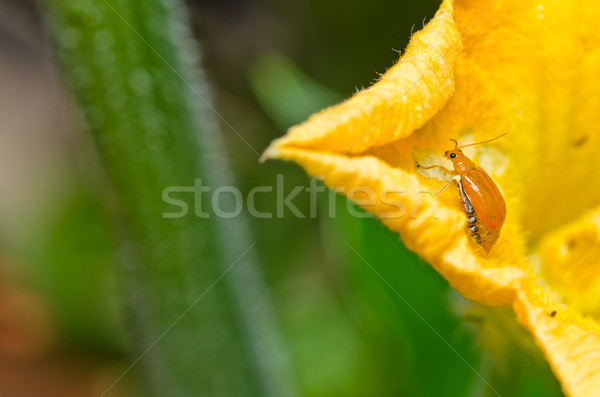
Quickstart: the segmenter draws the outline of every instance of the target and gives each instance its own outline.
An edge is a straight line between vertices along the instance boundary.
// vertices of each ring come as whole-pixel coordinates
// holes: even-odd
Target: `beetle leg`
[[[415,167],[417,168],[426,169],[430,169],[437,168],[446,173],[450,175],[456,175],[456,172],[450,170],[444,167],[439,165],[425,166],[420,165],[418,162],[415,162]]]
[[[447,188],[451,182],[448,182],[442,186],[435,194],[436,196],[440,194],[443,190]]]
[[[455,179],[450,179],[452,180],[448,182],[441,187],[435,194],[436,195],[438,195],[444,190],[452,183],[460,189],[460,185],[458,181]]]

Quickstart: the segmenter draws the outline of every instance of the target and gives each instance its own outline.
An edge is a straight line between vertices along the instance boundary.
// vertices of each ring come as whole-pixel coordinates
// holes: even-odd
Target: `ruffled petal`
[[[568,305],[582,313],[596,316],[600,316],[600,208],[595,208],[566,225],[548,234],[544,235],[536,252],[535,258],[542,266],[541,270],[544,278],[552,287],[558,291]]]
[[[520,322],[533,335],[536,342],[545,355],[551,367],[561,382],[563,389],[567,395],[577,397],[598,397],[600,389],[600,330],[597,323],[591,318],[584,318],[578,313],[563,305],[553,305],[552,300],[543,294],[542,289],[530,285],[520,290],[513,304],[514,309]]]
[[[286,136],[274,142],[274,146],[297,146],[341,153],[358,153],[370,147],[390,142],[409,135],[428,121],[444,106],[454,91],[454,67],[457,56],[461,50],[460,36],[453,19],[452,1],[445,0],[436,15],[423,30],[415,34],[400,61],[386,72],[377,84],[356,94],[348,101],[315,114],[304,123],[291,128]]]
[[[533,335],[569,396],[597,396],[600,389],[600,336],[597,320],[584,314],[600,312],[600,210],[595,210],[567,227],[571,220],[600,203],[600,185],[589,182],[600,170],[600,135],[593,130],[600,126],[600,29],[600,4],[540,0],[458,1],[445,0],[437,14],[420,33],[416,33],[402,58],[377,83],[343,103],[316,114],[271,144],[263,156],[297,162],[311,175],[322,177],[326,183],[381,219],[391,229],[398,232],[405,245],[425,259],[463,296],[490,305],[512,305],[519,320]],[[496,246],[487,258],[465,231],[466,220],[456,188],[452,185],[437,197],[434,193],[450,179],[436,170],[416,171],[414,162],[450,166],[442,156],[450,138],[459,139],[462,144],[491,138],[509,130],[509,135],[501,140],[463,151],[478,162],[493,178],[506,200],[507,218]]]
[[[344,194],[377,217],[392,230],[398,232],[406,246],[420,255],[448,280],[450,284],[468,298],[492,305],[510,305],[521,279],[525,276],[526,261],[513,253],[512,249],[499,249],[496,257],[486,257],[478,253],[480,249],[470,240],[465,232],[466,220],[464,213],[457,208],[440,203],[427,185],[421,183],[418,176],[401,169],[394,168],[374,157],[350,157],[292,148],[277,148],[274,153],[278,158],[296,162],[304,168],[310,175],[323,178],[325,184],[336,191]],[[509,239],[505,239],[501,244],[509,246]]]

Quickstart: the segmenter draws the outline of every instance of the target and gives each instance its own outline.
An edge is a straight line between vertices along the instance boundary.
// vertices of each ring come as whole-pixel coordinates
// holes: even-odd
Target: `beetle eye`
[[[453,158],[451,159],[456,158],[456,154],[455,153],[451,153],[450,156],[450,158]]]

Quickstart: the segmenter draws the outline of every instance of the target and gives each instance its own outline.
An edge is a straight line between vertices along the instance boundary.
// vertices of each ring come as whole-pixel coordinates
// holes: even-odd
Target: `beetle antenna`
[[[461,147],[456,147],[455,150],[459,150],[466,147],[477,145],[490,142],[498,139],[508,134],[508,132],[506,132],[494,138],[487,140],[473,143],[465,145],[459,146]],[[455,142],[457,141],[452,140]]]
[[[455,148],[452,150],[456,150],[458,148],[458,144],[457,140],[453,139],[451,139],[449,140],[455,143]]]

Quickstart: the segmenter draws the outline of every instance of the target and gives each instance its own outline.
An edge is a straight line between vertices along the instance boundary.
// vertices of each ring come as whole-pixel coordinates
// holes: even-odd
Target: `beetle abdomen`
[[[480,231],[481,223],[477,217],[475,211],[469,198],[464,190],[463,184],[461,180],[459,183],[459,193],[464,205],[465,211],[468,217],[468,223],[467,228],[472,237],[477,243],[481,244],[481,238]]]
[[[476,243],[482,246],[487,255],[499,237],[499,229],[489,229],[482,223],[471,201],[464,188],[462,181],[458,183],[460,196],[464,206],[467,217],[467,231]]]
[[[497,186],[483,169],[477,168],[461,175],[461,183],[463,187],[463,193],[469,199],[474,210],[478,218],[487,229],[491,231],[500,229],[504,223],[506,211],[505,202]]]

